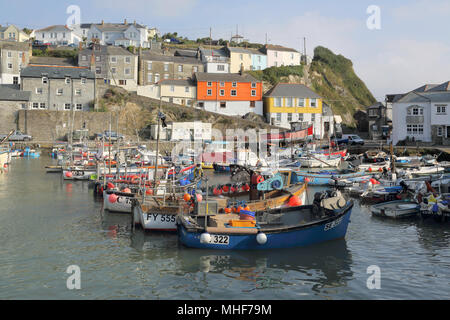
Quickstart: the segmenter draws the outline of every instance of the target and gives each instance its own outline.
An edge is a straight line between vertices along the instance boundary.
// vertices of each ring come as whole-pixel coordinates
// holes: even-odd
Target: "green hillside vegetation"
[[[302,64],[297,66],[291,66],[271,67],[264,70],[260,70],[248,71],[249,74],[253,76],[258,80],[270,83],[272,85],[274,85],[285,80],[284,78],[291,76],[295,76],[302,77],[303,75],[303,68]]]
[[[315,48],[313,61],[309,71],[313,87],[312,89],[320,95],[324,97],[325,101],[331,106],[335,114],[340,114],[343,118],[344,122],[351,125],[354,124],[353,114],[358,110],[375,103],[375,99],[364,83],[354,72],[352,61],[341,55],[336,55],[329,49],[320,46]]]

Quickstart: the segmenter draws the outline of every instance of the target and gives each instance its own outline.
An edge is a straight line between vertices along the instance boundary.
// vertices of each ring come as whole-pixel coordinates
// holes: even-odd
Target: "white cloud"
[[[395,8],[391,11],[394,18],[409,20],[414,19],[419,19],[419,22],[429,18],[433,19],[437,17],[448,17],[450,14],[450,2],[447,0],[421,0],[416,2],[401,6]]]

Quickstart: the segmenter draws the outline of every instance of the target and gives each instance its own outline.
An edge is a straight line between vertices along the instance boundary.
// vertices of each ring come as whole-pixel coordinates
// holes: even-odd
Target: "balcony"
[[[424,116],[422,115],[407,115],[406,118],[406,123],[409,124],[423,124],[424,122]]]

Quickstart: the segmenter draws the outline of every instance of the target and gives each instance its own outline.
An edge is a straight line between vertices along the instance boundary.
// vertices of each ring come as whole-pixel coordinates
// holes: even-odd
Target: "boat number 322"
[[[176,220],[176,215],[163,215],[157,214],[147,213],[147,220],[152,220],[156,222],[156,221],[165,222],[169,222],[174,223]]]
[[[325,224],[324,231],[327,231],[334,228],[340,224],[342,222],[343,218],[344,217],[342,217],[338,219],[329,223]]]

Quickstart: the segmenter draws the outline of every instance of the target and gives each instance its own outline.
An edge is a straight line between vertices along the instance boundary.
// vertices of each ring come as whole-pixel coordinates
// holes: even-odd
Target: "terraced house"
[[[35,40],[41,41],[44,43],[49,43],[53,45],[66,45],[73,44],[78,45],[82,38],[79,34],[65,25],[54,25],[46,28],[40,29],[35,31]]]
[[[28,41],[30,37],[24,32],[14,25],[4,26],[0,26],[0,40],[4,40],[15,41],[21,42]]]
[[[136,91],[137,87],[138,67],[138,56],[121,47],[94,45],[92,47],[81,51],[78,56],[78,66],[88,68],[95,73],[96,78],[100,78],[104,80],[105,83],[122,87],[131,91]]]
[[[262,95],[262,82],[247,74],[231,73],[226,74],[218,73],[196,73],[197,91],[197,99],[198,107],[204,110],[222,114],[243,116],[251,112],[259,115],[263,115]]]
[[[304,85],[300,84],[293,84],[279,83],[270,90],[264,95],[264,113],[268,122],[274,125],[291,129],[291,123],[301,122],[308,126],[312,124],[314,127],[314,136],[322,138],[325,132],[332,127],[332,123],[325,123],[322,118],[323,106],[323,98]]]
[[[272,67],[289,66],[300,65],[301,54],[297,50],[290,48],[285,47],[278,45],[271,45],[269,44],[264,46],[260,51],[267,55],[267,67]]]
[[[259,50],[255,49],[236,47],[227,47],[226,49],[228,52],[230,59],[230,73],[235,73],[240,72],[241,68],[245,71],[252,70],[263,70],[267,68],[267,56]]]
[[[148,40],[149,35],[147,27],[135,22],[129,24],[125,18],[124,23],[106,23],[103,21],[98,24],[90,24],[90,28],[86,36],[88,42],[92,42],[96,38],[99,42],[99,44],[104,45],[124,46],[126,47],[131,46],[149,48],[150,44]]]
[[[79,67],[30,65],[21,71],[21,91],[30,91],[30,108],[37,110],[53,110],[68,111],[72,110],[79,111],[89,111],[95,100],[95,74],[88,69]]]
[[[152,51],[144,51],[140,56],[141,61],[140,64],[141,80],[140,84],[145,85],[152,85],[157,83],[161,80],[175,79],[176,80],[192,78],[196,72],[203,72],[204,67],[201,61],[194,57],[176,56],[169,54],[159,54]]]
[[[20,73],[22,69],[28,65],[32,53],[30,44],[21,42],[9,41],[0,41],[0,84],[20,84]]]

